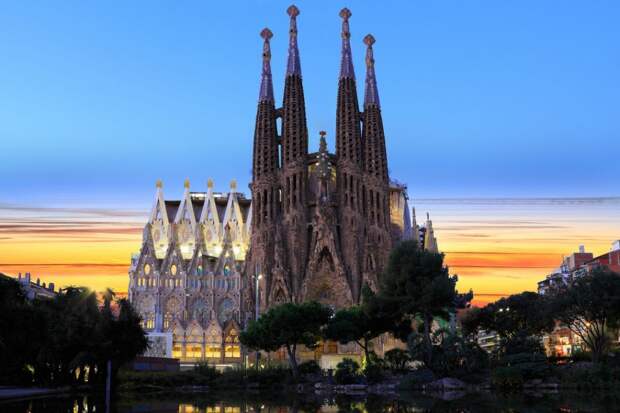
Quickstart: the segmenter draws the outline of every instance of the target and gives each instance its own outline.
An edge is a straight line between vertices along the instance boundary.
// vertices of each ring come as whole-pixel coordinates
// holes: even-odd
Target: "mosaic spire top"
[[[272,32],[267,27],[261,31],[260,35],[264,39],[262,59],[263,57],[261,80],[259,98],[259,102],[274,102],[274,97],[272,75],[270,63],[271,57],[270,40],[273,36]]]
[[[287,13],[290,17],[289,40],[288,58],[286,76],[295,75],[301,76],[301,69],[299,51],[297,41],[297,30],[296,17],[300,14],[299,9],[295,5],[291,5],[287,10]]]
[[[350,38],[349,19],[352,14],[348,8],[343,8],[338,15],[343,19],[342,26],[342,30],[341,34],[342,38],[341,66],[340,71],[340,79],[350,78],[351,79],[355,79],[350,42]]]
[[[374,65],[373,45],[375,41],[374,37],[370,34],[366,35],[364,38],[364,42],[367,46],[366,57],[366,75],[365,86],[364,107],[373,105],[380,108],[380,103]]]

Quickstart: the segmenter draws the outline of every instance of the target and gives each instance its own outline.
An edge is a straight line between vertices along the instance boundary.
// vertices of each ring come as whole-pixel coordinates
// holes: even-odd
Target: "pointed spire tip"
[[[158,179],[156,182],[156,188],[162,189],[161,188],[163,187],[163,183],[161,179]]]
[[[266,41],[269,41],[273,36],[273,34],[270,29],[266,27],[260,32],[260,36]]]
[[[367,34],[364,38],[363,40],[364,44],[365,44],[370,47],[374,44],[376,40],[372,34]]]
[[[287,8],[287,14],[292,18],[294,18],[300,14],[300,12],[298,8],[293,4]]]
[[[190,181],[189,179],[185,179],[184,184],[184,188],[189,189],[190,187]]]
[[[345,20],[345,21],[349,19],[352,15],[351,11],[347,8],[346,7],[340,10],[339,16]]]

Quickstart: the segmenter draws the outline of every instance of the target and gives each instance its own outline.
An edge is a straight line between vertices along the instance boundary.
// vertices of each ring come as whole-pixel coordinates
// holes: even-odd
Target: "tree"
[[[362,296],[362,305],[342,309],[336,312],[334,316],[330,319],[324,331],[325,338],[330,340],[339,341],[342,345],[351,342],[355,342],[363,349],[367,362],[373,362],[370,353],[370,341],[387,331],[387,324],[388,320],[377,312],[372,311],[372,307],[369,304],[375,297],[371,289],[367,285],[363,287]]]
[[[455,286],[459,278],[455,275],[451,276],[447,266],[443,264],[444,254],[434,253],[420,249],[415,241],[406,241],[399,244],[392,252],[376,300],[377,311],[392,321],[391,326],[393,333],[401,338],[405,338],[411,331],[410,327],[413,321],[421,322],[423,333],[424,360],[428,367],[432,364],[432,355],[431,326],[435,317],[448,319],[459,301],[459,296]]]
[[[113,292],[109,289],[104,296],[104,303],[100,309],[96,294],[85,288],[71,287],[64,289],[51,299],[26,301],[20,285],[14,280],[0,277],[0,340],[3,346],[0,352],[0,382],[36,384],[50,386],[81,384],[86,383],[86,371],[89,371],[88,384],[100,384],[105,376],[107,361],[112,360],[113,376],[120,366],[145,350],[147,346],[145,334],[140,325],[140,319],[127,300],[117,300],[118,316],[112,308]]]
[[[547,299],[543,296],[533,292],[524,292],[509,296],[489,304],[480,310],[471,314],[476,316],[478,325],[484,329],[494,331],[501,337],[506,340],[510,340],[520,335],[524,335],[528,336],[537,335],[544,331],[550,331],[554,325],[554,321],[549,310],[549,304]],[[466,324],[473,320],[469,319]]]
[[[596,269],[589,274],[575,280],[573,284],[566,291],[553,297],[553,314],[555,318],[562,322],[583,341],[592,354],[592,361],[598,364],[609,349],[610,343],[608,332],[609,328],[616,328],[620,326],[620,275],[605,269]]]
[[[308,302],[300,304],[287,303],[271,308],[256,321],[251,321],[245,331],[240,333],[240,342],[249,348],[267,351],[274,351],[282,347],[286,349],[293,376],[298,379],[298,367],[296,357],[297,345],[303,345],[309,348],[315,348],[321,337],[321,330],[327,323],[332,314],[331,309],[316,302]]]

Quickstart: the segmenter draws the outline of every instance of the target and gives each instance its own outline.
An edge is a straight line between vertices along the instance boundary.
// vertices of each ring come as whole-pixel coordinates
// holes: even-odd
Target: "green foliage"
[[[421,322],[423,329],[423,348],[425,355],[425,362],[430,364],[432,358],[431,325],[435,317],[448,319],[457,306],[463,306],[465,297],[459,295],[456,289],[457,275],[451,276],[443,261],[443,254],[434,253],[420,249],[415,241],[406,241],[399,244],[392,252],[376,298],[372,306],[381,316],[390,321],[389,326],[394,335],[402,339],[406,339],[411,331],[410,327],[414,320]]]
[[[319,364],[314,360],[310,360],[299,364],[298,369],[300,374],[303,375],[322,375],[323,372]]]
[[[511,337],[503,339],[501,345],[501,350],[500,357],[516,354],[533,354],[544,355],[545,351],[541,341],[538,336],[528,336],[525,332],[521,332]]]
[[[316,302],[306,302],[301,304],[287,303],[271,308],[256,321],[251,321],[245,331],[241,332],[240,337],[241,343],[250,348],[268,351],[274,351],[284,346],[287,351],[289,361],[294,377],[298,377],[298,368],[296,358],[297,345],[303,345],[309,348],[315,348],[320,339],[323,328],[327,323],[332,313],[330,308]]]
[[[146,349],[147,341],[138,316],[127,300],[116,300],[118,315],[114,314],[111,309],[114,296],[110,290],[104,296],[104,306],[100,308],[95,294],[85,288],[70,287],[57,294],[54,298],[29,301],[25,300],[19,284],[14,280],[0,276],[0,341],[4,347],[0,353],[0,363],[3,367],[0,377],[0,382],[15,384],[32,384],[48,386],[70,385],[84,383],[88,372],[88,383],[104,383],[108,360],[112,361],[112,376],[124,364]]]
[[[396,348],[390,350],[385,353],[384,358],[385,367],[393,371],[401,372],[406,370],[408,366],[412,359],[408,351]]]
[[[331,340],[338,341],[343,344],[351,342],[355,342],[364,350],[367,361],[372,362],[370,354],[370,341],[388,330],[389,320],[385,319],[379,312],[373,311],[371,303],[375,296],[371,289],[367,285],[363,287],[362,298],[362,305],[342,309],[336,312],[334,316],[330,319],[323,333],[325,338]]]
[[[520,369],[513,367],[505,366],[507,367],[499,367],[493,370],[491,376],[491,382],[494,387],[499,389],[508,390],[513,389],[517,389],[523,387],[524,379],[521,373]]]
[[[538,335],[542,332],[551,330],[554,326],[554,321],[547,298],[534,292],[524,292],[506,297],[477,310],[471,309],[463,321],[464,326],[467,333],[474,332],[480,327],[488,331],[495,331],[501,338],[509,339],[517,335],[525,335],[529,336]]]
[[[408,372],[406,375],[401,381],[399,387],[402,390],[412,390],[421,388],[425,384],[430,383],[436,379],[435,375],[430,369],[426,368],[421,368]]]
[[[363,370],[363,374],[366,379],[367,383],[372,384],[377,383],[382,381],[384,377],[384,372],[382,367],[377,363],[368,363]]]
[[[342,361],[337,364],[335,373],[334,378],[337,384],[351,384],[358,383],[361,377],[359,373],[359,364],[353,360],[345,357]]]
[[[218,371],[215,367],[210,365],[207,363],[199,363],[194,366],[194,372],[199,376],[203,377],[207,382],[211,382],[220,377],[222,373]]]
[[[565,291],[553,297],[552,306],[552,315],[570,328],[573,333],[580,337],[592,355],[592,361],[596,363],[601,362],[609,351],[611,342],[609,330],[620,327],[620,275],[605,269],[597,269],[587,275],[576,279],[571,287]]]
[[[458,334],[454,334],[447,330],[438,330],[433,333],[432,342],[435,343],[432,347],[433,354],[431,364],[425,363],[426,367],[433,371],[437,375],[442,377],[447,376],[462,378],[483,371],[488,365],[488,356],[486,352],[479,347],[476,341],[462,336]],[[412,333],[408,342],[408,346],[412,359],[417,360],[424,360],[425,354],[425,350],[423,344],[423,338],[420,334]]]

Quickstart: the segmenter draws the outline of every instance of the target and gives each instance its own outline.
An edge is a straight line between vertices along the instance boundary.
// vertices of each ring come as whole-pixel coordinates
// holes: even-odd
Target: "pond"
[[[504,412],[508,413],[527,412],[560,412],[564,413],[585,412],[620,412],[620,395],[612,394],[555,394],[501,395],[486,393],[484,394],[453,394],[433,397],[421,394],[404,394],[390,398],[374,397],[364,398],[336,397],[331,399],[299,398],[284,394],[267,396],[249,395],[225,395],[193,394],[157,395],[137,397],[119,396],[108,411],[100,397],[86,395],[44,398],[6,402],[0,402],[0,413],[48,413],[52,412],[83,413],[91,412],[112,413],[234,413],[259,412],[267,413],[304,412],[441,412],[465,413],[470,412]]]

